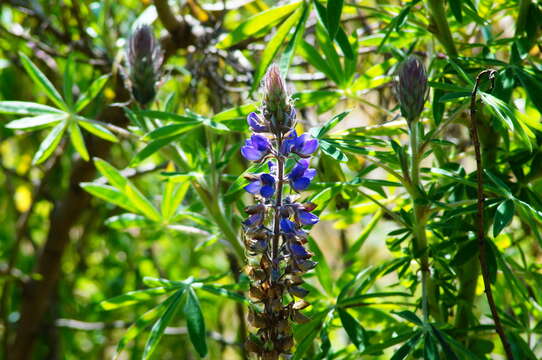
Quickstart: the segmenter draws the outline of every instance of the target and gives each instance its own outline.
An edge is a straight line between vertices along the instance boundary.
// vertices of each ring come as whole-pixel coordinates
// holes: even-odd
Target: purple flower
[[[295,234],[297,230],[296,229],[295,223],[286,218],[282,218],[280,221],[280,227],[282,232],[289,234]]]
[[[252,215],[247,219],[243,222],[243,225],[250,227],[256,226],[261,224],[263,220],[263,214],[261,213],[256,213]]]
[[[314,177],[316,173],[315,169],[308,168],[309,166],[309,161],[306,159],[300,159],[297,164],[292,170],[288,176],[290,183],[291,187],[296,191],[303,191],[309,186],[311,181]]]
[[[276,180],[272,175],[265,173],[251,178],[251,183],[244,187],[246,191],[252,194],[259,194],[265,198],[269,198],[274,195],[275,189],[275,184]]]
[[[261,135],[256,134],[251,136],[251,138],[246,140],[245,146],[242,147],[241,150],[242,155],[248,160],[255,161],[259,161],[263,158],[270,152],[271,148],[271,144],[268,138]]]
[[[296,154],[303,158],[308,157],[315,152],[318,147],[318,140],[310,137],[309,135],[305,133],[298,137],[295,129],[285,140],[282,144],[281,149],[281,153],[285,155],[289,154],[291,152]]]
[[[290,249],[293,256],[297,258],[306,259],[310,258],[312,255],[299,243],[295,242],[290,245]]]
[[[247,120],[248,124],[252,131],[258,133],[265,132],[269,132],[269,128],[257,113],[253,112],[248,115]]]
[[[299,210],[297,214],[298,219],[301,224],[306,225],[313,225],[319,222],[319,217],[307,211],[301,210]]]

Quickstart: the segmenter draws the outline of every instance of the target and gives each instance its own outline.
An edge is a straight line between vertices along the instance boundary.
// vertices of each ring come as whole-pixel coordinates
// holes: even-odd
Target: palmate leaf
[[[133,305],[151,300],[161,295],[168,293],[176,289],[164,287],[158,287],[154,288],[142,290],[132,291],[116,297],[109,299],[103,301],[99,304],[101,308],[107,311],[114,310],[116,309]]]
[[[339,315],[342,324],[348,336],[352,342],[358,349],[360,351],[364,351],[367,343],[367,338],[365,330],[361,324],[351,315],[344,309],[338,307],[337,311]]]

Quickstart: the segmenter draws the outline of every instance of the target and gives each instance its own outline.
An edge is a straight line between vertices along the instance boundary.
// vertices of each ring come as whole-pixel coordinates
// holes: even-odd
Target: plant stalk
[[[454,43],[447,19],[445,10],[444,5],[444,0],[428,0],[427,4],[428,4],[432,22],[436,29],[436,33],[435,34],[439,41],[443,46],[448,56],[453,57],[457,57],[458,53]]]
[[[486,245],[484,225],[484,204],[482,162],[479,137],[477,128],[476,117],[476,96],[480,82],[483,76],[487,75],[493,84],[496,71],[491,69],[480,72],[476,78],[476,82],[471,94],[470,109],[470,131],[475,151],[477,179],[477,233],[479,248],[479,258],[486,295],[495,325],[496,330],[500,338],[508,360],[514,360],[511,346],[506,335],[499,316],[491,288],[490,279],[486,255]]]
[[[278,174],[275,209],[274,220],[274,229],[272,249],[272,259],[274,266],[278,255],[279,242],[280,236],[280,209],[282,205],[283,180],[284,172],[284,160],[280,153],[282,143],[282,139],[280,134],[277,139],[277,150],[278,152],[276,156],[277,162]]]

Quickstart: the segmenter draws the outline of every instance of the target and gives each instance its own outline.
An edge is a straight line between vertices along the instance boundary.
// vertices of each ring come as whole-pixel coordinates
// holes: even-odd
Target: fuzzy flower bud
[[[396,94],[400,105],[402,116],[406,119],[409,124],[419,117],[423,109],[425,101],[427,89],[427,76],[425,68],[423,64],[419,58],[415,56],[409,56],[400,66],[398,72],[398,80],[396,83]]]
[[[156,94],[156,85],[161,75],[160,68],[163,61],[163,56],[159,44],[153,35],[151,27],[147,25],[142,25],[133,32],[128,41],[127,51],[128,79],[133,98],[142,105],[146,105],[152,101]]]
[[[295,111],[293,107],[283,79],[282,78],[278,66],[275,64],[270,67],[265,76],[263,82],[263,89],[264,95],[262,103],[262,111],[265,118],[270,120],[270,129],[274,134],[285,133],[291,130],[295,124]]]

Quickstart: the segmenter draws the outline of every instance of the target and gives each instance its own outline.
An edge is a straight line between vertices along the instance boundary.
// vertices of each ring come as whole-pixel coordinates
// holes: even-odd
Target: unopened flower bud
[[[419,117],[423,109],[426,97],[427,89],[427,76],[425,68],[423,64],[419,58],[415,56],[409,56],[400,66],[398,72],[398,80],[395,88],[397,97],[399,102],[402,115],[406,119],[409,124]]]
[[[142,105],[146,105],[152,101],[156,94],[156,85],[159,80],[161,74],[160,69],[163,60],[163,56],[159,44],[153,35],[151,27],[147,25],[143,25],[136,28],[128,40],[127,54],[128,66],[128,74],[129,85],[134,99]]]
[[[283,134],[291,130],[294,125],[295,117],[295,110],[291,105],[291,101],[286,88],[285,83],[280,74],[279,67],[275,64],[270,67],[265,76],[263,82],[263,87],[264,97],[262,103],[262,110],[264,117],[270,124],[270,130],[276,134]]]

